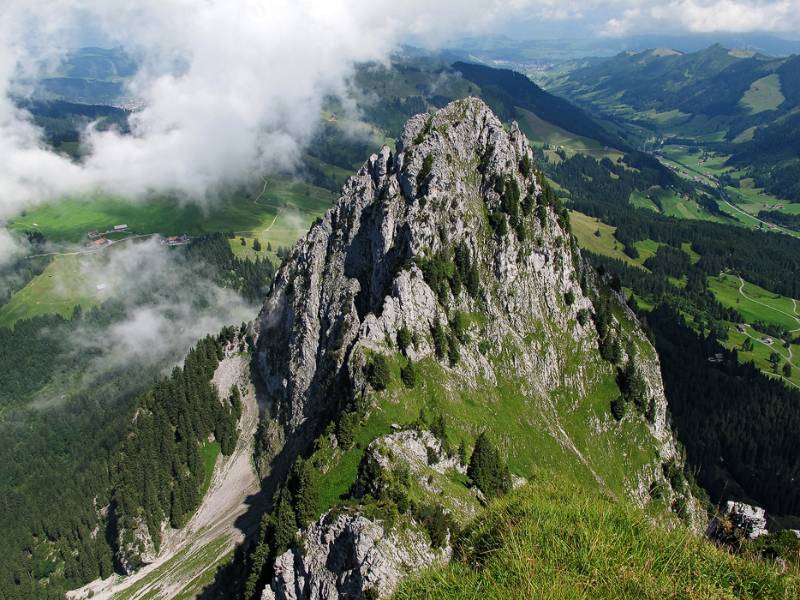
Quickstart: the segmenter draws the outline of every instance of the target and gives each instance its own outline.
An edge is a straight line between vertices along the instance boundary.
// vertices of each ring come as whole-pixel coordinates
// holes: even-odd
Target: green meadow
[[[570,211],[570,224],[580,247],[595,253],[618,259],[632,265],[641,266],[623,252],[623,245],[618,242],[614,236],[616,228],[577,211]]]
[[[739,103],[750,110],[750,114],[755,114],[776,109],[786,100],[781,91],[780,77],[777,73],[773,73],[753,82],[750,87],[744,94]]]
[[[10,327],[18,320],[46,314],[58,314],[67,318],[71,317],[75,306],[79,305],[85,310],[106,299],[103,290],[89,289],[83,276],[82,261],[97,260],[97,255],[71,256],[56,256],[43,272],[33,279],[23,288],[15,293],[6,304],[0,306],[0,327]]]
[[[0,326],[12,326],[18,320],[45,314],[59,314],[69,319],[76,305],[86,309],[105,300],[105,291],[92,289],[85,280],[83,267],[94,261],[102,260],[119,246],[112,246],[96,254],[75,254],[75,244],[82,241],[90,230],[104,231],[122,222],[130,226],[127,235],[148,234],[174,235],[179,234],[200,235],[215,232],[236,233],[229,243],[235,254],[243,258],[268,257],[276,261],[278,247],[291,247],[332,204],[336,197],[332,192],[312,185],[283,178],[270,178],[264,187],[254,195],[234,194],[223,198],[206,210],[195,204],[181,204],[173,199],[155,199],[138,204],[112,198],[72,199],[39,207],[14,220],[10,226],[19,231],[40,230],[50,241],[64,246],[65,254],[56,256],[43,272],[14,294],[5,305],[0,306]],[[259,253],[252,248],[254,239],[259,239],[263,249]]]
[[[729,335],[728,340],[721,343],[729,349],[737,349],[739,362],[743,363],[752,361],[762,372],[771,377],[781,377],[784,381],[786,380],[780,367],[777,375],[773,371],[769,358],[774,351],[779,354],[781,367],[788,358],[793,367],[791,377],[787,380],[800,388],[800,368],[796,368],[800,363],[800,345],[791,345],[788,349],[779,341],[770,346],[760,341],[765,335],[751,327],[747,327],[746,332],[741,332],[731,323],[728,330]],[[749,336],[752,340],[753,346],[752,352],[743,350],[742,345]],[[791,359],[788,353],[791,349]]]
[[[800,329],[800,303],[794,303],[792,299],[766,290],[756,285],[745,281],[740,294],[741,283],[738,277],[727,274],[723,274],[717,277],[708,277],[708,287],[722,305],[735,309],[749,323],[760,321],[780,326],[790,330]]]
[[[335,194],[322,188],[280,177],[269,177],[263,195],[260,189],[252,193],[238,192],[209,200],[206,204],[184,201],[168,197],[154,198],[139,202],[132,202],[117,198],[101,196],[90,198],[71,198],[32,209],[10,222],[10,227],[19,231],[40,231],[51,242],[82,242],[90,230],[106,231],[118,224],[127,224],[132,234],[199,235],[221,231],[251,231],[267,227],[280,209],[293,209],[303,213],[321,214],[333,201]]]

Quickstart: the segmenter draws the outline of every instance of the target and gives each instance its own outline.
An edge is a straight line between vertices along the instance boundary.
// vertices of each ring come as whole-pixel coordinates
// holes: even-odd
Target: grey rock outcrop
[[[523,178],[517,166],[524,157],[533,158],[525,136],[514,125],[509,132],[480,100],[468,99],[451,104],[434,115],[418,115],[409,121],[393,155],[386,146],[344,185],[341,199],[294,249],[277,276],[260,316],[257,365],[276,414],[291,433],[346,399],[339,395],[359,394],[359,347],[378,348],[404,324],[421,338],[412,359],[433,354],[429,331],[437,320],[447,323],[447,315],[412,261],[463,243],[491,284],[485,298],[491,338],[499,343],[504,337],[531,329],[534,322],[547,322],[588,348],[594,343],[592,326],[567,328],[579,309],[592,307],[580,291],[567,236],[552,208],[542,207],[547,223],[544,227],[532,218],[534,244],[523,245],[515,236],[476,235],[485,229],[486,211],[499,211],[501,196],[492,187],[495,177],[513,178],[522,193],[538,194],[539,186],[532,173]],[[536,375],[534,382],[546,390],[560,375],[558,356],[544,348],[544,355],[522,367]],[[494,377],[484,357],[467,355],[463,367],[474,376]],[[474,309],[478,303],[464,292],[452,301],[453,308]],[[563,295],[570,289],[577,295],[572,307],[563,307]],[[481,177],[480,166],[490,175]]]
[[[158,554],[145,522],[139,517],[133,519],[133,526],[128,530],[120,528],[117,534],[117,551],[115,557],[121,571],[126,575],[132,574],[142,566],[154,561]]]
[[[402,576],[436,563],[449,560],[450,549],[433,550],[423,533],[412,528],[397,529],[386,532],[381,524],[356,513],[347,513],[336,516],[330,513],[302,531],[303,551],[295,548],[284,553],[276,559],[274,580],[262,593],[262,599],[293,600],[329,600],[343,598],[361,599],[369,597],[390,597]]]
[[[722,539],[738,532],[745,538],[754,539],[768,533],[766,526],[767,522],[764,508],[747,504],[742,502],[728,501],[721,513],[720,517],[715,517],[710,522],[706,534],[709,538]]]
[[[335,414],[336,407],[362,391],[363,348],[379,350],[405,325],[421,340],[409,353],[413,360],[434,354],[429,332],[437,321],[446,323],[448,316],[413,261],[462,245],[479,269],[486,284],[480,298],[472,298],[464,291],[451,299],[449,308],[467,312],[481,310],[487,315],[486,341],[498,346],[509,340],[518,342],[528,333],[544,327],[543,338],[567,340],[588,353],[596,350],[596,334],[591,322],[574,323],[580,309],[593,310],[591,302],[581,291],[577,250],[557,213],[540,199],[541,188],[532,171],[521,173],[520,161],[532,161],[532,152],[524,135],[513,123],[508,131],[482,101],[473,98],[455,102],[432,115],[417,115],[408,121],[394,154],[386,146],[343,186],[342,197],[296,246],[278,274],[258,320],[257,364],[274,412],[290,434],[325,414]],[[557,345],[544,341],[535,352],[521,353],[514,371],[525,375],[532,393],[543,394],[564,382],[564,358]],[[495,188],[498,178],[515,184],[522,197],[530,194],[537,203],[537,214],[524,217],[530,226],[526,241],[516,234],[491,235],[486,213],[495,213],[510,223],[501,210],[502,196]],[[664,454],[671,454],[672,446],[656,358],[646,371],[652,394],[657,396],[654,435],[662,441]],[[465,381],[494,380],[496,372],[479,352],[465,352],[458,369]],[[567,381],[580,392],[586,386],[583,372]],[[563,299],[568,291],[574,299],[568,306]]]
[[[411,117],[394,151],[384,146],[344,185],[341,198],[293,249],[278,272],[258,319],[255,362],[273,419],[283,427],[286,441],[299,448],[319,433],[321,424],[371,395],[365,371],[372,353],[397,355],[401,330],[415,340],[404,352],[408,360],[435,360],[449,390],[490,391],[511,380],[526,407],[535,406],[524,422],[590,474],[602,489],[614,494],[601,473],[603,460],[621,461],[624,481],[614,483],[639,504],[647,503],[653,482],[668,486],[661,464],[680,461],[669,425],[657,354],[623,302],[615,304],[610,326],[626,347],[637,347],[637,363],[643,375],[651,419],[633,415],[636,445],[654,449],[645,459],[628,460],[609,409],[591,406],[590,392],[614,379],[615,367],[600,358],[592,297],[593,276],[583,265],[563,211],[548,199],[532,167],[533,154],[525,136],[514,123],[507,129],[482,101],[472,98],[453,102],[435,113]],[[302,544],[278,558],[277,576],[267,593],[280,598],[337,598],[341,592],[360,594],[373,585],[384,596],[380,581],[397,580],[374,565],[391,565],[398,574],[411,565],[428,564],[433,555],[412,543],[410,547],[389,542],[397,534],[357,514],[325,519],[302,532]],[[464,281],[441,290],[423,269],[437,259],[452,265],[456,253],[480,276],[479,290],[469,289]],[[456,365],[437,351],[434,330],[449,325],[454,314],[479,316],[469,323]],[[401,431],[379,441],[411,465],[419,464],[429,440]],[[458,464],[429,465],[434,488],[438,475]],[[585,415],[578,437],[571,434],[575,414]],[[619,449],[618,453],[591,456],[597,447]]]

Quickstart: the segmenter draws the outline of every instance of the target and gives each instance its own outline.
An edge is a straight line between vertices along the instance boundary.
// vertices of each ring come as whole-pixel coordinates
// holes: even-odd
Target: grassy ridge
[[[401,600],[432,599],[583,598],[797,598],[800,593],[800,581],[795,570],[781,576],[774,563],[738,558],[682,528],[668,531],[653,526],[644,513],[563,480],[550,479],[531,483],[494,504],[467,529],[456,542],[456,558],[448,566],[435,568],[403,583],[394,597]]]
[[[620,393],[612,369],[599,360],[587,360],[578,348],[565,344],[564,353],[567,358],[565,382],[581,373],[586,386],[586,397],[582,398],[574,388],[566,383],[550,391],[548,402],[535,393],[523,393],[527,383],[513,377],[499,378],[496,383],[481,385],[474,389],[462,385],[456,373],[429,358],[416,363],[417,383],[413,389],[406,388],[400,381],[399,370],[406,360],[397,356],[391,363],[391,377],[387,389],[379,394],[375,407],[354,433],[354,445],[348,449],[333,448],[324,436],[310,460],[325,471],[320,483],[320,513],[334,506],[346,495],[356,478],[359,464],[367,446],[375,438],[391,432],[393,424],[408,426],[416,422],[422,410],[428,416],[440,414],[445,417],[448,441],[454,449],[463,441],[469,449],[479,434],[485,431],[491,435],[507,460],[511,473],[526,478],[535,477],[540,471],[567,472],[584,487],[597,488],[600,480],[603,488],[622,498],[634,483],[630,480],[643,466],[658,461],[653,452],[653,439],[644,423],[634,418],[593,431],[591,423],[611,423],[610,404]],[[486,356],[495,365],[513,361],[518,350],[509,343],[488,352]],[[545,338],[544,328],[526,337],[525,342],[536,349]],[[580,452],[584,460],[579,459],[575,452]]]

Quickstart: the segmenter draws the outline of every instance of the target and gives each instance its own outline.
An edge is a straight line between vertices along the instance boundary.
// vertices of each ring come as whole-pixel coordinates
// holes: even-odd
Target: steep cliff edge
[[[531,479],[544,470],[561,471],[615,499],[629,498],[639,505],[671,507],[691,522],[695,505],[680,475],[681,459],[667,421],[666,406],[657,355],[631,313],[583,264],[569,229],[567,214],[536,174],[528,141],[513,123],[508,130],[480,100],[468,99],[453,103],[431,115],[417,115],[408,122],[394,152],[385,147],[345,184],[340,200],[294,249],[278,273],[258,320],[256,363],[270,406],[271,426],[291,447],[311,454],[329,498],[349,494],[367,445],[391,427],[407,427],[422,412],[439,414],[447,423],[446,442],[469,447],[483,430],[494,436],[514,476]],[[297,590],[313,589],[311,582],[296,583],[307,571],[297,549],[294,558],[279,557],[281,577]],[[316,527],[340,523],[328,515]],[[308,529],[305,544],[320,532]],[[292,563],[299,567],[289,578],[286,570]]]

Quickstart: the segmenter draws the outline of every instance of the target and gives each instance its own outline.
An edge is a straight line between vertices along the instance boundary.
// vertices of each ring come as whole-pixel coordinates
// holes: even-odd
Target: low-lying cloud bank
[[[273,168],[291,167],[315,130],[324,96],[343,94],[355,62],[384,60],[402,39],[411,36],[434,41],[452,32],[472,31],[514,12],[526,3],[452,0],[396,2],[347,0],[276,0],[268,3],[251,0],[143,0],[139,2],[71,0],[13,0],[6,8],[0,31],[0,156],[0,218],[8,217],[28,204],[100,188],[134,198],[155,190],[175,190],[200,201],[215,186]],[[130,84],[131,92],[143,101],[143,108],[131,116],[131,136],[87,127],[83,137],[89,152],[80,165],[52,152],[41,142],[41,134],[25,112],[15,107],[11,96],[29,94],[44,47],[52,50],[51,63],[60,57],[52,48],[69,47],[88,23],[103,31],[110,43],[122,45],[138,59],[142,67]]]
[[[162,245],[154,238],[144,242],[130,243],[94,261],[83,261],[81,267],[82,293],[88,296],[98,295],[120,309],[120,316],[101,328],[88,323],[73,336],[76,351],[101,354],[93,367],[101,371],[133,364],[148,366],[163,364],[168,367],[183,356],[196,341],[206,335],[218,333],[222,327],[251,320],[257,314],[258,308],[247,303],[235,291],[218,286],[209,275],[206,265],[187,260],[182,253]]]
[[[409,0],[401,3],[382,0],[203,0],[102,0],[5,0],[0,21],[0,187],[0,219],[7,218],[34,203],[99,189],[134,198],[156,191],[175,191],[200,202],[217,186],[275,168],[291,167],[313,134],[325,95],[343,95],[356,62],[383,60],[403,41],[434,45],[447,39],[479,32],[498,33],[512,20],[524,23],[565,23],[611,36],[650,31],[800,31],[800,14],[795,0],[508,0]],[[11,98],[28,95],[43,62],[56,65],[68,48],[79,45],[87,30],[100,31],[109,45],[122,45],[143,65],[130,85],[130,92],[143,101],[143,108],[131,117],[131,135],[88,127],[83,134],[89,152],[80,165],[49,150],[27,112],[18,109]]]
[[[154,239],[116,248],[105,254],[83,259],[79,273],[69,282],[54,281],[55,287],[67,282],[72,287],[79,280],[78,296],[95,298],[103,303],[98,316],[83,310],[83,316],[63,325],[44,328],[37,333],[64,351],[65,364],[76,364],[81,366],[56,375],[67,377],[63,384],[47,386],[29,406],[40,409],[61,405],[70,393],[80,393],[98,384],[115,380],[120,373],[126,374],[117,384],[126,386],[132,383],[131,373],[142,373],[137,384],[146,384],[153,375],[167,373],[185,357],[189,349],[205,336],[217,334],[223,327],[247,322],[256,316],[259,307],[246,303],[238,293],[216,284],[207,265],[187,258],[182,251],[171,249]],[[115,401],[117,395],[111,395],[107,401]]]

